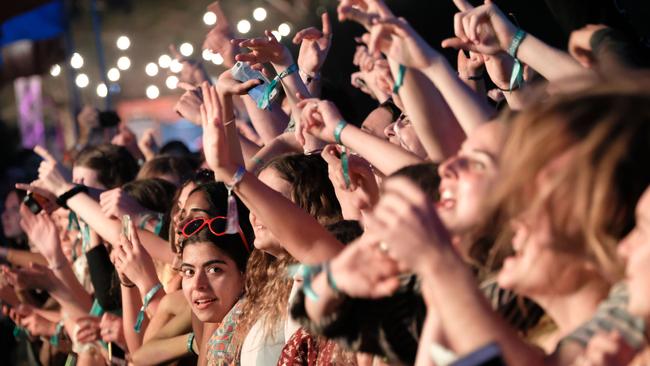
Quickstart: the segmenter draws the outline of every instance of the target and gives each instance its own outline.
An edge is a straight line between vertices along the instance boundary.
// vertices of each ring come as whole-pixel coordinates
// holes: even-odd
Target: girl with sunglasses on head
[[[252,311],[243,311],[243,318],[238,326],[236,341],[242,343],[241,364],[277,364],[284,342],[298,327],[285,328],[287,323],[287,305],[291,283],[284,269],[289,262],[296,261],[303,263],[319,263],[337,253],[343,246],[315,219],[340,221],[340,209],[327,174],[326,166],[319,156],[289,156],[277,159],[261,172],[259,178],[247,173],[233,161],[233,145],[227,137],[226,131],[230,124],[224,125],[221,104],[214,89],[204,85],[203,89],[204,103],[202,109],[204,149],[207,164],[215,171],[215,178],[224,181],[251,210],[251,219],[256,231],[255,247],[262,250],[253,252],[247,276],[247,298],[243,305]]]
[[[243,296],[244,273],[250,249],[249,243],[252,239],[252,229],[247,220],[242,220],[237,234],[226,234],[227,196],[226,190],[222,184],[213,182],[196,187],[188,194],[183,211],[182,222],[179,227],[181,261],[179,267],[179,271],[182,277],[182,294],[184,302],[191,312],[191,323],[186,324],[183,333],[153,338],[133,355],[133,361],[151,363],[153,359],[162,362],[192,353],[202,355],[200,364],[230,364],[237,354],[230,345],[230,339],[240,313],[239,299]],[[168,320],[159,332],[169,335],[171,323],[178,323],[178,318],[185,319],[185,314]],[[247,213],[246,208],[239,203],[238,212]]]

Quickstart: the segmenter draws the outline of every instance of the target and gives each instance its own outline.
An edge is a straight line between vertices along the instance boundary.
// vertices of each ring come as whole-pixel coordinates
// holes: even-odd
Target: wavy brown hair
[[[258,319],[262,319],[265,337],[273,335],[273,330],[287,318],[288,301],[293,281],[287,274],[287,269],[290,264],[296,263],[295,259],[286,253],[276,257],[256,249],[251,254],[246,274],[245,292],[246,296],[242,308],[242,315],[235,333],[234,342],[240,346],[249,330]],[[283,179],[289,182],[292,188],[291,198],[294,203],[309,213],[323,225],[327,225],[342,220],[341,209],[328,176],[327,171],[327,165],[319,155],[309,155],[295,154],[280,156],[270,161],[261,171],[265,169],[275,169]]]
[[[634,227],[634,212],[637,201],[650,182],[650,75],[639,75],[632,81],[628,79],[602,83],[582,92],[554,96],[543,102],[532,106],[513,120],[512,128],[502,155],[502,178],[495,199],[510,219],[524,212],[548,212],[559,249],[587,254],[605,277],[614,280],[618,278],[621,269],[616,256],[616,244]],[[505,231],[499,240],[500,248],[508,247],[512,237]],[[563,158],[566,164],[562,169],[553,169],[553,164]],[[542,187],[537,183],[542,173],[547,179]]]

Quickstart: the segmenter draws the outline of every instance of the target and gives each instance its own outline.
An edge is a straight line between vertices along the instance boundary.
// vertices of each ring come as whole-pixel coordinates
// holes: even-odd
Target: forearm
[[[278,239],[285,249],[296,259],[300,262],[310,264],[319,263],[333,257],[343,249],[343,245],[338,241],[310,215],[283,196],[260,181],[252,174],[246,173],[236,189],[236,193],[246,206],[258,216]]]
[[[251,159],[260,151],[260,146],[259,146],[245,136],[239,131],[239,137],[242,154],[245,162],[248,164]]]
[[[468,133],[479,125],[486,122],[492,118],[495,112],[487,103],[486,99],[478,95],[469,88],[458,76],[444,57],[438,56],[424,72],[427,76],[435,85],[451,110],[465,133]]]
[[[42,254],[38,253],[31,252],[26,250],[12,249],[8,248],[7,251],[6,260],[13,265],[24,267],[28,267],[31,263],[35,263],[47,266],[48,262]]]
[[[233,105],[232,95],[220,93],[217,93],[218,97],[220,100],[223,112],[222,118],[225,125],[226,138],[228,139],[228,146],[230,155],[234,162],[240,165],[244,165],[244,159],[239,138],[239,132],[236,126]]]
[[[314,323],[319,324],[326,318],[337,311],[339,307],[343,302],[343,297],[334,293],[327,282],[326,273],[319,273],[313,280],[311,285],[313,290],[318,296],[318,300],[312,300],[309,296],[305,296],[305,310],[308,316]]]
[[[139,310],[142,304],[139,292],[135,286],[131,288],[121,285],[122,309],[123,330],[125,339],[129,352],[132,353],[139,349],[142,344],[142,339],[143,333],[136,333],[134,328]]]
[[[295,134],[291,132],[287,132],[277,137],[267,145],[266,145],[255,154],[253,159],[249,159],[246,166],[247,170],[254,172],[259,168],[259,166],[269,161],[275,157],[288,153],[302,153],[302,148],[296,139]]]
[[[420,71],[415,69],[409,69],[406,73],[403,86],[399,89],[399,95],[404,105],[405,112],[409,117],[417,134],[429,157],[434,161],[441,161],[456,153],[465,137],[465,132],[438,90],[428,77]]]
[[[68,200],[67,205],[100,236],[114,246],[119,245],[121,229],[121,224],[119,220],[109,218],[104,215],[98,202],[85,193],[79,193]],[[138,235],[143,245],[147,251],[152,257],[165,263],[172,263],[174,256],[168,243],[154,234],[148,231],[138,229]]]
[[[557,81],[565,78],[588,75],[594,72],[584,68],[567,53],[552,47],[546,44],[531,34],[528,34],[521,43],[517,53],[517,58],[537,71],[545,78],[550,81]]]
[[[151,271],[153,272],[147,274],[136,280],[132,279],[136,285],[138,289],[143,303],[145,298],[149,292],[156,286],[160,284],[160,282],[157,276],[155,271]],[[164,288],[160,287],[149,301],[147,306],[145,310],[146,314],[150,319],[155,314],[161,301],[165,295]]]
[[[46,310],[40,309],[36,308],[38,309],[34,309],[34,311],[44,318],[54,323],[58,323],[62,318],[60,310]]]
[[[496,340],[509,364],[543,365],[544,359],[543,353],[524,342],[491,308],[477,286],[475,277],[451,247],[443,250],[434,256],[429,256],[430,260],[425,269],[419,272],[423,281],[423,286],[428,287],[423,292],[427,298],[427,303],[435,303],[442,326],[445,338],[448,342],[451,349],[458,354],[465,354]]]
[[[159,321],[160,319],[156,317],[157,313],[152,318],[144,338],[144,344],[145,344],[151,341],[167,338],[169,338],[192,331],[191,316],[191,311],[189,308],[185,311],[176,315],[172,315],[166,314],[163,322]]]
[[[137,365],[156,365],[172,361],[188,354],[187,345],[188,334],[183,334],[175,337],[164,339],[153,340],[143,345],[136,351],[131,354],[133,363]]]
[[[52,287],[47,289],[51,297],[61,305],[61,309],[64,314],[68,314],[73,319],[78,317],[87,315],[90,311],[92,306],[92,302],[90,296],[79,299],[73,295],[67,286],[59,280],[57,276],[53,276],[52,281]]]
[[[283,133],[286,128],[289,121],[288,117],[278,105],[273,105],[270,110],[265,110],[259,109],[251,97],[247,95],[243,95],[241,98],[245,106],[252,124],[264,143],[265,145],[271,143],[275,138]]]
[[[387,141],[365,132],[355,126],[349,124],[341,131],[341,142],[364,158],[375,168],[387,176],[406,166],[417,164],[423,162],[420,158],[402,148]]]

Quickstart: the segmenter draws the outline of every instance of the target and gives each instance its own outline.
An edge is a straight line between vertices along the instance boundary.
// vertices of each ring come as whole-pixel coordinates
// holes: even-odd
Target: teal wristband
[[[144,298],[142,306],[137,316],[136,323],[134,329],[136,333],[140,333],[145,314],[146,309],[152,299],[156,294],[162,287],[162,284],[158,283],[158,284],[148,291]]]
[[[63,321],[59,321],[56,326],[55,328],[55,332],[50,338],[50,344],[55,347],[58,347],[60,344],[60,336],[62,329],[64,325]]]
[[[396,77],[395,82],[392,90],[393,94],[398,94],[399,89],[400,89],[403,84],[406,70],[406,66],[405,66],[401,64],[399,66],[397,78]]]
[[[351,183],[351,182],[349,174],[349,157],[347,151],[347,150],[344,146],[341,155],[341,161],[344,180],[347,189],[349,187]]]
[[[297,64],[294,63],[287,68],[276,76],[267,86],[264,93],[263,97],[259,101],[258,108],[263,109],[270,105],[270,98],[271,94],[277,87],[280,80],[291,74],[292,74],[299,70]]]
[[[191,332],[188,337],[188,338],[186,346],[188,352],[190,353],[198,356],[198,354],[194,351],[193,346],[194,341],[195,337],[195,333],[193,332]]]
[[[347,122],[343,120],[340,120],[334,131],[334,137],[336,144],[341,145],[343,145],[341,141],[341,134],[343,129],[347,126]]]
[[[508,54],[514,58],[516,58],[517,53],[520,46],[525,37],[526,37],[527,33],[521,29],[518,29],[513,37],[510,45],[507,51]]]

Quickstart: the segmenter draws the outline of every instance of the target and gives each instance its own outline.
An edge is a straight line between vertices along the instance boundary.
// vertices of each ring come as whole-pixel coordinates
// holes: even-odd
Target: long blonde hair
[[[545,101],[532,106],[515,118],[502,157],[502,177],[495,201],[506,211],[506,216],[512,218],[527,210],[546,210],[552,221],[552,227],[562,249],[584,253],[593,261],[607,278],[614,280],[619,277],[621,268],[616,255],[616,244],[634,225],[634,210],[638,200],[650,181],[650,78],[645,75],[635,81],[625,80],[603,83],[585,91],[568,95],[556,95]],[[551,174],[542,187],[536,183],[540,174],[559,158],[567,159],[566,168]],[[510,237],[507,232],[499,239],[500,247],[509,246]]]

